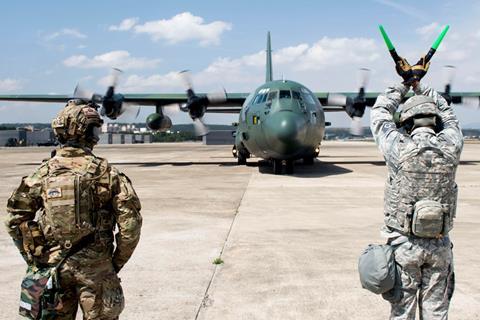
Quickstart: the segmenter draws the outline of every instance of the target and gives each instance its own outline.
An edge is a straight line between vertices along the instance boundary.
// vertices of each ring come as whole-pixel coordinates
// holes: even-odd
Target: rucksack
[[[42,194],[44,210],[41,217],[41,224],[46,240],[60,245],[64,248],[69,249],[87,235],[95,232],[97,220],[97,212],[101,205],[97,199],[96,194],[96,183],[103,175],[108,174],[106,169],[101,172],[101,160],[94,157],[71,157],[49,162],[48,167],[48,175],[44,178]]]

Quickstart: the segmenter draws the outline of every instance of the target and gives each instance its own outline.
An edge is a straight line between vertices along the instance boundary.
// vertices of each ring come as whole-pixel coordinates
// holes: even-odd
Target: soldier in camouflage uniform
[[[8,201],[6,225],[9,233],[25,259],[33,269],[38,265],[54,265],[64,259],[58,271],[59,284],[61,288],[60,300],[55,307],[53,319],[75,319],[79,303],[84,315],[84,319],[117,319],[124,307],[124,299],[118,273],[130,258],[139,240],[142,220],[140,213],[140,203],[128,177],[113,167],[105,159],[92,155],[92,148],[98,141],[97,131],[103,123],[94,105],[77,100],[71,100],[52,122],[52,127],[62,146],[56,151],[56,155],[41,165],[34,173],[23,179]],[[65,259],[65,253],[88,236],[92,240],[75,253]],[[38,225],[37,229],[28,228],[29,224]],[[114,234],[116,227],[119,231]]]
[[[391,319],[415,319],[417,302],[421,319],[447,319],[449,304],[454,288],[452,245],[447,233],[452,229],[456,210],[457,188],[455,181],[455,173],[463,146],[463,138],[458,121],[451,107],[439,93],[419,82],[428,69],[428,65],[420,59],[416,71],[408,65],[403,71],[397,65],[397,70],[406,82],[387,88],[386,92],[379,96],[371,112],[371,129],[377,144],[384,156],[388,169],[388,175],[385,192],[385,225],[382,231],[395,250],[395,259],[399,276],[396,287],[383,297],[391,302]],[[400,114],[400,124],[402,131],[398,129],[392,117],[408,92],[412,86],[415,95],[406,101]]]

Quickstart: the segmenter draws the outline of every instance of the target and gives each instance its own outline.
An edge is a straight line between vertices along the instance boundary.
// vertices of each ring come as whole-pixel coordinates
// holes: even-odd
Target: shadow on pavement
[[[302,178],[314,178],[327,176],[344,174],[352,172],[352,170],[344,168],[335,164],[327,162],[315,161],[313,165],[305,165],[300,162],[296,162],[294,168],[294,174],[290,176]],[[248,166],[258,166],[260,173],[265,174],[273,174],[273,169],[268,161],[259,161],[256,163],[249,163]]]
[[[385,161],[360,160],[323,162],[318,160],[312,165],[304,165],[300,162],[295,163],[295,176],[297,172],[302,174],[313,173],[322,173],[320,176],[335,174],[339,174],[351,172],[353,170],[346,169],[335,165],[350,164],[369,164],[377,166],[385,166]],[[206,165],[231,166],[237,166],[237,162],[234,160],[232,161],[172,161],[150,162],[110,162],[111,165],[150,167],[163,166],[167,165],[176,166]],[[253,160],[247,163],[247,166],[255,167],[259,167],[259,171],[262,173],[271,173],[272,169],[268,161],[262,160],[257,161]],[[346,172],[340,172],[343,170],[338,170],[339,172],[329,174],[323,174],[323,171],[328,171],[327,169],[332,167],[342,168]],[[460,161],[460,165],[480,165],[480,160],[475,161]],[[16,165],[33,166],[37,166],[41,164],[40,162],[33,162],[31,163],[20,163]]]

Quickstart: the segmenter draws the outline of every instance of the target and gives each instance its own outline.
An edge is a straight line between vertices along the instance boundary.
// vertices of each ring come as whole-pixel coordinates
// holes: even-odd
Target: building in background
[[[236,131],[230,130],[211,130],[207,135],[203,136],[203,137],[202,141],[204,145],[233,145],[235,141],[234,132]]]

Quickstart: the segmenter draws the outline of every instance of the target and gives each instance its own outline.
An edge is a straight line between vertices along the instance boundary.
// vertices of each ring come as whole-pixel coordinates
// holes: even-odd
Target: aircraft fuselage
[[[239,152],[246,152],[257,157],[269,160],[290,160],[314,158],[318,153],[318,148],[323,138],[325,130],[325,119],[324,112],[320,103],[314,94],[307,88],[299,83],[287,80],[269,81],[256,89],[245,101],[239,116],[239,122],[236,134],[235,146]]]

